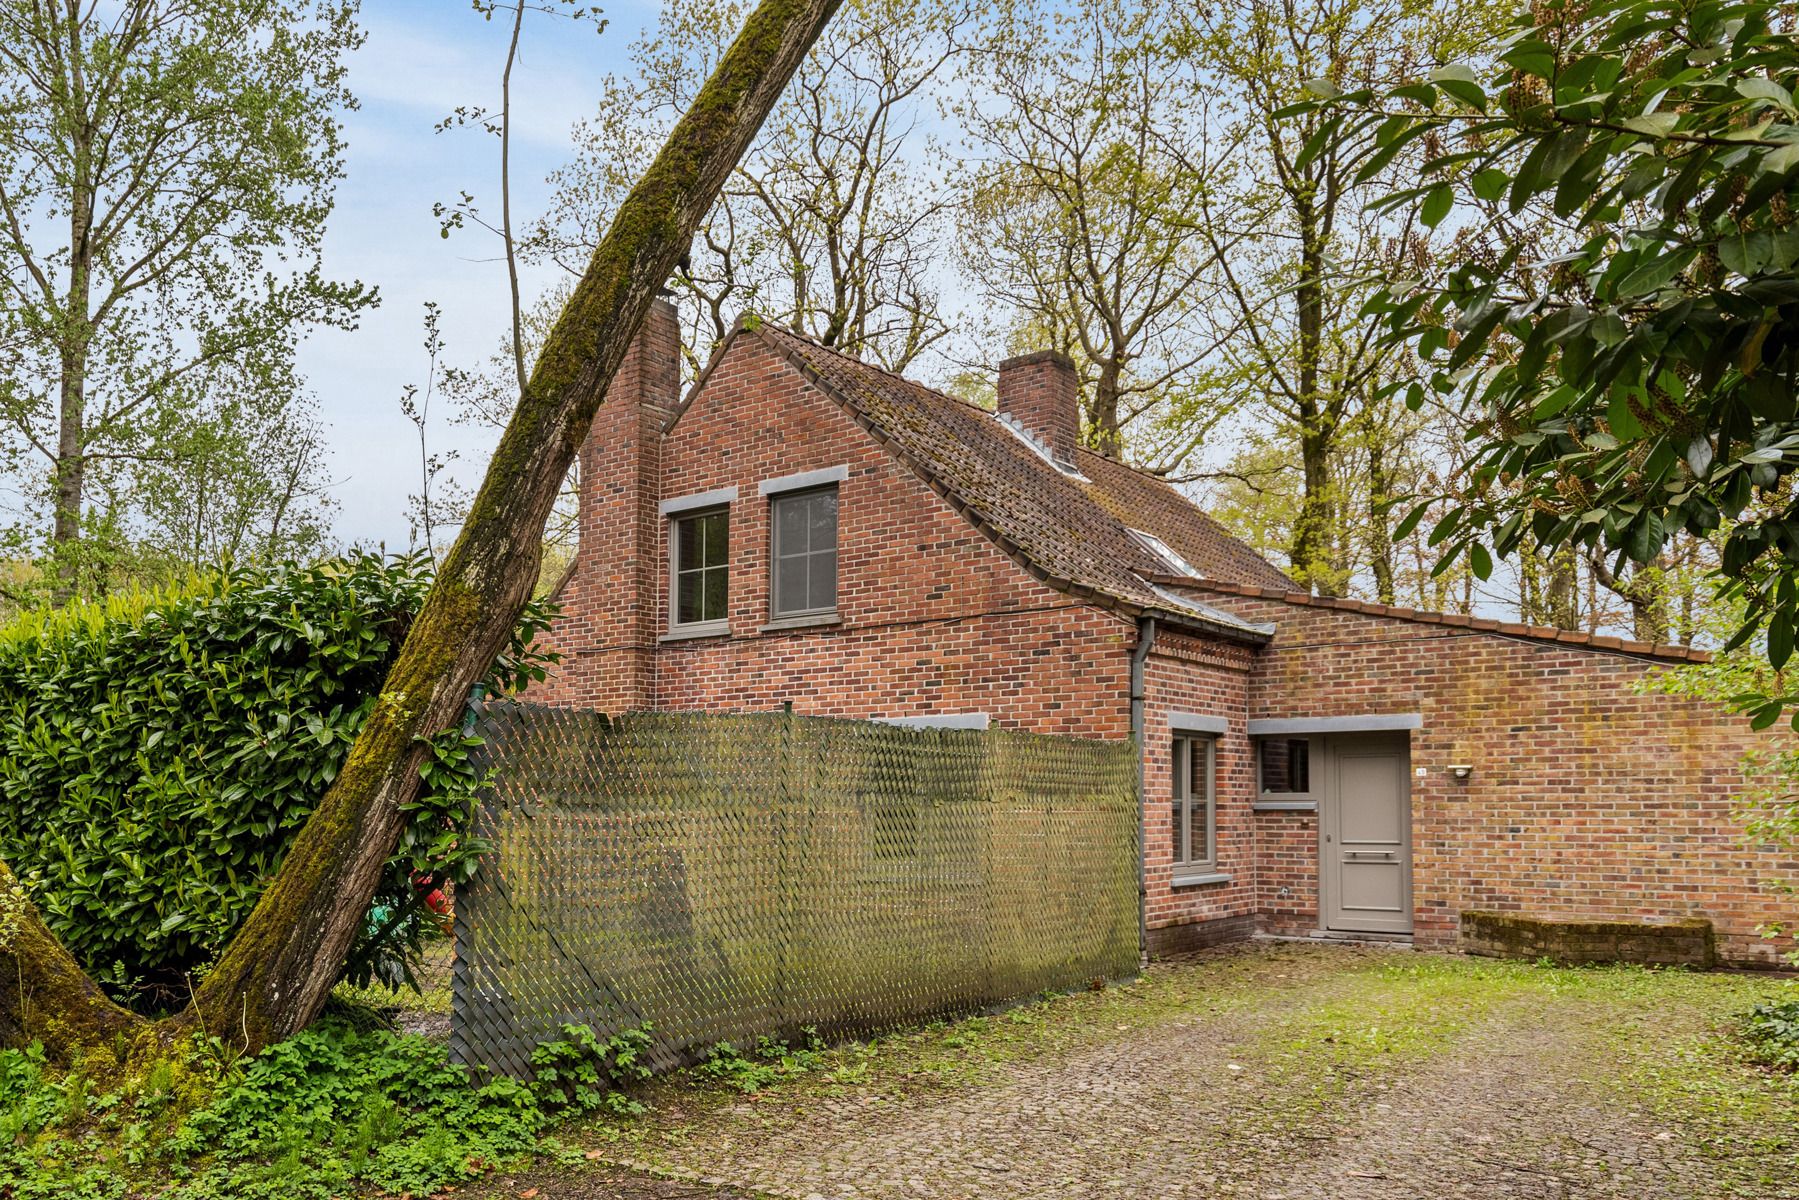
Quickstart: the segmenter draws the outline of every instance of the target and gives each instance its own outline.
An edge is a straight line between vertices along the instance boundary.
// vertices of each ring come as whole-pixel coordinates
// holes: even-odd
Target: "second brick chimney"
[[[1072,466],[1079,439],[1079,380],[1071,358],[1055,350],[1043,350],[1007,359],[999,364],[997,383],[997,410],[1044,448],[1058,462]]]

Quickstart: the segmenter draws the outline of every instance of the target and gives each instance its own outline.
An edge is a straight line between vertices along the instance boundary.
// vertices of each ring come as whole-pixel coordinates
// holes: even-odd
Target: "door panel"
[[[1327,766],[1320,806],[1320,916],[1325,929],[1368,932],[1407,933],[1412,932],[1409,740],[1405,734],[1334,735],[1325,740]]]

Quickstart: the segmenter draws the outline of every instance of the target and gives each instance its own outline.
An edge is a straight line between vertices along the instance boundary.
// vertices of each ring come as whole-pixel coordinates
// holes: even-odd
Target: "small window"
[[[838,496],[836,487],[778,495],[771,500],[772,548],[771,615],[776,618],[823,614],[835,611],[837,582]]]
[[[1172,805],[1174,861],[1176,867],[1212,866],[1216,862],[1215,765],[1216,739],[1211,737],[1178,737],[1173,741],[1173,801]]]
[[[726,622],[728,615],[728,511],[721,509],[676,518],[672,523],[673,569],[673,626],[677,628]]]
[[[1258,774],[1261,794],[1307,795],[1311,792],[1309,774],[1309,738],[1264,738],[1257,743]]]

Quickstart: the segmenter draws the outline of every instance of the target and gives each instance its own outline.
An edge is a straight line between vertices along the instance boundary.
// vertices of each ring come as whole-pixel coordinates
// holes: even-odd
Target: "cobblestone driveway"
[[[589,1130],[597,1154],[623,1166],[797,1200],[1244,1196],[1280,1200],[1396,1200],[1401,1197],[1588,1198],[1799,1197],[1799,1092],[1743,1063],[1725,1033],[1730,1016],[1786,984],[1773,979],[1621,970],[1562,971],[1441,956],[1334,947],[1266,945],[1159,965],[1134,984],[823,1054],[798,1076],[750,1096],[672,1083],[656,1090],[647,1122]]]

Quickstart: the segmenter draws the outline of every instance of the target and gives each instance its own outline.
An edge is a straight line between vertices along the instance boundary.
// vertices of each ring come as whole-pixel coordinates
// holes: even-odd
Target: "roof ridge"
[[[1141,476],[1148,481],[1160,484],[1173,490],[1183,498],[1187,499],[1172,483],[1162,476],[1144,467],[1121,458],[1116,458],[1086,446],[1076,446],[1077,452],[1121,467]]]
[[[1298,606],[1328,608],[1418,623],[1462,627],[1549,643],[1587,647],[1664,660],[1701,663],[1713,660],[1711,652],[1698,648],[1664,643],[1648,643],[1620,637],[1483,617],[1426,610],[1343,597],[1329,597],[1210,578],[1195,580],[1187,576],[1153,576],[1150,582],[1254,598],[1271,599]]]
[[[764,320],[760,327],[804,342],[824,352],[834,355],[859,368],[876,372],[906,386],[961,405],[974,412],[996,419],[1000,416],[996,410],[986,408],[970,400],[928,385],[887,367],[858,358],[839,348],[826,345],[816,338],[787,326]]]

